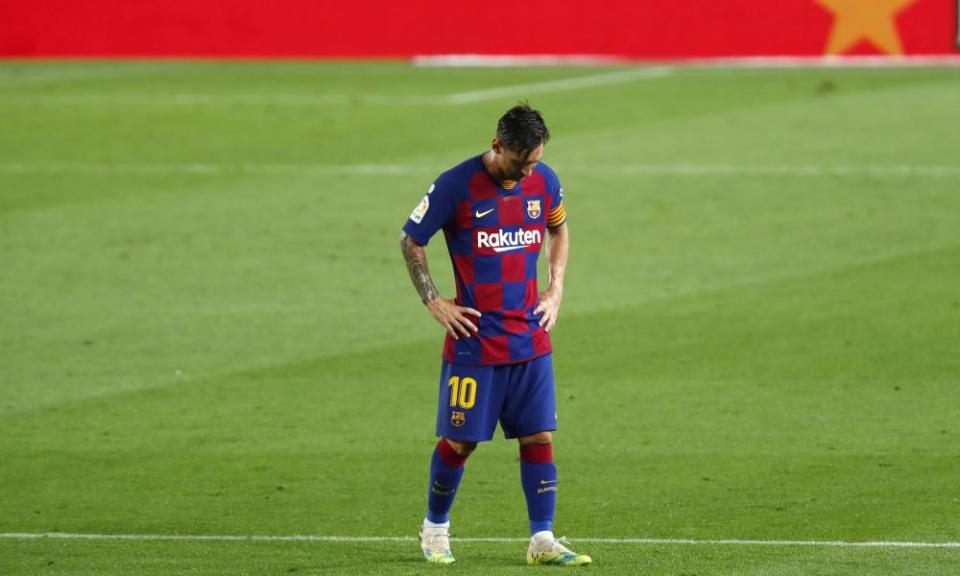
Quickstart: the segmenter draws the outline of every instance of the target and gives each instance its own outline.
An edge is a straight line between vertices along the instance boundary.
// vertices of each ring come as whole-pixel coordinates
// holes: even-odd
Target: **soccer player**
[[[421,548],[428,563],[453,563],[449,542],[449,515],[467,460],[479,442],[492,440],[498,420],[506,438],[519,440],[521,482],[526,499],[531,536],[526,563],[577,566],[591,563],[591,557],[571,552],[552,533],[558,479],[551,444],[557,421],[549,331],[556,325],[568,252],[568,233],[560,183],[555,173],[541,159],[550,134],[540,113],[523,103],[510,109],[500,118],[491,149],[440,174],[402,229],[401,248],[412,280],[426,308],[446,330],[439,389],[436,434],[440,437],[431,460],[427,512],[420,531]],[[424,246],[442,228],[451,259],[456,285],[456,299],[441,298],[429,273]],[[537,292],[537,262],[544,240],[548,239],[549,283],[545,292]]]

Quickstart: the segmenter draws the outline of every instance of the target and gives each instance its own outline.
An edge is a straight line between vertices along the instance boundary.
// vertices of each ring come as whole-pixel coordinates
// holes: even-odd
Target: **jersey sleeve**
[[[554,174],[548,186],[549,193],[551,197],[551,209],[547,215],[547,228],[555,228],[561,226],[566,222],[566,214],[563,202],[563,189],[557,177]]]
[[[456,205],[455,189],[445,182],[442,175],[432,184],[423,198],[413,211],[403,227],[403,229],[417,244],[426,245],[434,234],[443,227],[454,217]]]

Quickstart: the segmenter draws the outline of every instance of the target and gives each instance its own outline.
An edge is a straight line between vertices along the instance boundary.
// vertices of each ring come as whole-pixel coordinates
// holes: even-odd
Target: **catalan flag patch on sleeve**
[[[566,219],[565,209],[562,203],[555,207],[548,213],[547,220],[547,227],[557,227],[563,224]]]

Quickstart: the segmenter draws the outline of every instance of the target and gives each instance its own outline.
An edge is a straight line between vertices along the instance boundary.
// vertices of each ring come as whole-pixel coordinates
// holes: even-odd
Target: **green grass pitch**
[[[0,564],[1,575],[530,574],[523,542],[459,542],[456,566],[424,566],[416,542],[24,539],[13,533],[414,537],[424,509],[442,334],[418,301],[398,253],[398,230],[437,172],[486,148],[500,113],[526,94],[545,115],[554,136],[545,154],[564,182],[572,241],[566,292],[554,341],[561,428],[555,439],[561,482],[556,531],[595,559],[591,575],[947,575],[960,573],[958,548],[577,542],[578,538],[950,543],[960,541],[960,147],[958,69],[676,69],[657,76],[553,84],[554,80],[606,75],[610,68],[438,69],[391,63],[7,62],[0,66]],[[454,535],[466,538],[524,538],[526,523],[515,445],[498,438],[472,456],[454,512]],[[429,245],[433,275],[450,295],[452,278],[442,238]]]

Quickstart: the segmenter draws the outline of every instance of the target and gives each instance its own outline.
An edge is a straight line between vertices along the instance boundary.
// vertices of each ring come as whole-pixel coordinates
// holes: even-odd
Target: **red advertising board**
[[[533,54],[587,54],[659,59],[758,56],[817,56],[827,54],[955,54],[957,43],[957,0],[639,0],[603,0],[593,3],[565,0],[527,0],[515,3],[485,1],[419,0],[408,2],[377,0],[350,2],[324,0],[128,0],[3,0],[0,4],[0,57],[404,57],[440,54],[528,55]]]

